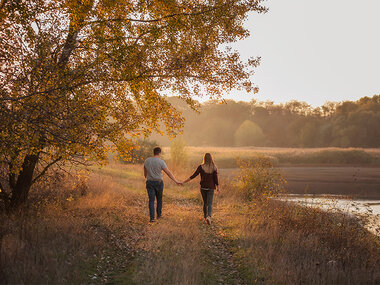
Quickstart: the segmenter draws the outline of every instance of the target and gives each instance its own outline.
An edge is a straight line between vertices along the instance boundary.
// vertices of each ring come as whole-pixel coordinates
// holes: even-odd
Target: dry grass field
[[[233,168],[237,167],[236,158],[247,159],[254,157],[258,154],[264,155],[270,157],[276,164],[281,166],[298,165],[357,165],[376,166],[380,165],[380,149],[345,148],[337,148],[333,147],[325,148],[282,148],[260,147],[196,147],[190,146],[186,148],[189,155],[189,162],[192,167],[201,161],[202,157],[205,152],[211,152],[214,156],[220,168]],[[164,154],[166,159],[170,159],[170,148],[164,148]]]
[[[213,225],[207,226],[201,219],[201,202],[197,180],[180,188],[169,181],[165,180],[163,218],[154,224],[148,224],[147,198],[141,166],[111,164],[102,168],[92,167],[89,174],[81,173],[76,177],[61,177],[60,181],[45,184],[43,188],[34,192],[28,211],[23,216],[1,217],[4,222],[0,226],[0,283],[5,284],[102,284],[106,283],[121,284],[326,284],[375,284],[379,282],[380,250],[379,239],[361,226],[358,220],[343,215],[331,214],[315,209],[304,208],[283,202],[270,200],[247,202],[226,175],[221,177],[221,193],[215,197]],[[188,173],[175,172],[182,180]]]

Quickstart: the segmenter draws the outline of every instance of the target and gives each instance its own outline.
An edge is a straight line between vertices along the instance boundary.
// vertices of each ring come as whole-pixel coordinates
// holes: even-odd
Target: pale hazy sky
[[[244,58],[255,56],[262,56],[261,64],[257,69],[252,81],[259,86],[260,90],[258,94],[235,92],[226,98],[249,101],[253,98],[260,100],[271,100],[277,103],[294,99],[307,102],[315,106],[320,105],[327,101],[358,100],[360,97],[380,94],[380,0],[364,0],[358,1],[348,0],[268,0],[269,13],[263,14],[251,13],[246,24],[252,35],[246,40],[235,45]]]

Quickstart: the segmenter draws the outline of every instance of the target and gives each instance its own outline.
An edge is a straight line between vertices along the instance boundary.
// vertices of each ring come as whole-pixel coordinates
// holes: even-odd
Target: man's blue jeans
[[[161,215],[162,209],[162,204],[163,190],[164,186],[163,181],[155,181],[147,180],[146,183],[146,187],[149,199],[149,207],[150,219],[154,221],[155,215],[154,207],[155,202],[155,198],[157,198],[157,209],[156,209],[158,219]]]

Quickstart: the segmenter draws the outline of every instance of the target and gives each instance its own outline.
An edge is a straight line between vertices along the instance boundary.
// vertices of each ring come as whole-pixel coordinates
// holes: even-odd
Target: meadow
[[[308,165],[317,165],[330,166],[339,165],[380,166],[380,149],[376,148],[339,148],[335,147],[319,148],[287,148],[265,147],[203,147],[188,146],[187,149],[189,164],[193,166],[200,163],[203,155],[206,151],[212,153],[220,168],[237,168],[236,158],[247,159],[252,158],[260,154],[271,158],[276,165],[280,166],[299,165],[297,166]],[[170,161],[170,147],[165,147],[164,154],[166,159]]]
[[[253,77],[262,55],[235,49],[235,42],[249,39],[252,28],[247,20],[253,15],[265,14],[269,9],[264,0],[246,1],[56,1],[46,0],[14,1],[0,0],[0,284],[324,284],[380,284],[380,242],[378,232],[368,231],[368,218],[340,211],[329,211],[291,201],[287,192],[354,194],[368,198],[379,194],[380,144],[380,95],[366,96],[355,101],[327,102],[319,108],[296,100],[279,103],[277,97],[255,96],[262,84]],[[170,145],[169,138],[176,137],[172,145],[164,150],[164,158],[175,175],[183,181],[202,160],[205,151],[213,153],[219,169],[221,192],[215,196],[213,222],[209,226],[203,219],[198,179],[180,187],[165,178],[163,218],[153,222],[149,220],[146,184],[141,163],[152,154],[152,144]],[[280,33],[291,43],[301,35],[326,34],[335,31],[332,22],[347,27],[335,15],[347,14],[347,5],[327,5],[318,4],[334,19],[298,35]],[[298,94],[282,94],[287,98],[316,98],[307,87],[320,85],[320,76],[313,76],[314,84],[294,83],[307,89]],[[341,100],[354,95],[340,92],[325,93],[337,89],[338,79],[317,93]],[[297,55],[316,56],[308,46],[296,44]],[[307,149],[256,147],[205,147],[210,146],[252,146],[311,147]],[[240,95],[253,92],[239,103],[229,98],[237,90]],[[370,69],[354,66],[358,61],[349,61],[349,73]],[[285,28],[286,32],[301,31],[272,23],[266,27]],[[297,6],[284,5],[305,19],[314,21],[296,10]],[[329,18],[312,8],[318,20]],[[331,72],[338,61],[328,60]],[[281,15],[296,19],[280,7]],[[330,39],[343,41],[341,32]],[[343,148],[312,148],[321,146],[338,146]],[[366,49],[376,45],[360,42]],[[296,61],[286,66],[302,67]],[[118,160],[106,159],[111,152]],[[184,147],[185,142],[200,147]],[[356,27],[345,34],[360,31]],[[363,189],[349,189],[347,184]],[[339,58],[329,49],[333,59]],[[263,55],[267,64],[271,57]],[[335,52],[343,55],[339,47]]]
[[[286,202],[268,199],[247,199],[245,194],[228,176],[221,175],[221,193],[215,197],[214,218],[211,227],[203,223],[198,182],[194,181],[181,188],[165,178],[163,218],[154,224],[148,224],[147,198],[141,165],[125,165],[112,163],[102,167],[94,166],[70,176],[64,173],[57,174],[55,179],[46,181],[34,191],[27,211],[20,215],[2,216],[3,222],[0,226],[0,284],[28,284],[33,283],[52,284],[102,284],[106,283],[123,284],[315,284],[375,284],[379,282],[380,250],[379,239],[364,228],[358,219],[339,213],[331,214],[318,209],[300,207]],[[184,179],[188,172],[175,169],[175,175]]]

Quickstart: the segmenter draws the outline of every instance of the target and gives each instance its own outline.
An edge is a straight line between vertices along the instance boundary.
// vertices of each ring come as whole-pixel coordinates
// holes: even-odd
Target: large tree
[[[31,186],[55,163],[77,158],[104,159],[110,146],[127,155],[134,138],[149,134],[152,130],[160,131],[160,126],[165,126],[167,133],[173,135],[182,127],[183,121],[180,114],[165,99],[166,94],[177,94],[191,105],[193,95],[205,95],[214,98],[233,88],[255,89],[250,80],[252,70],[258,63],[257,58],[242,63],[237,52],[228,48],[228,44],[248,36],[248,32],[243,26],[244,20],[251,11],[262,13],[267,9],[261,5],[262,0],[190,0],[186,1],[174,0],[55,0],[1,0],[0,7],[0,160],[1,165],[0,196],[8,209],[17,207],[26,201]]]

